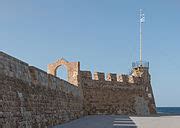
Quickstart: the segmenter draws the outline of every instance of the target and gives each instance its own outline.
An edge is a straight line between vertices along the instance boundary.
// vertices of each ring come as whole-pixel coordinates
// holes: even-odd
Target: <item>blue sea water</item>
[[[157,112],[160,114],[169,114],[176,115],[180,115],[180,107],[157,107]]]

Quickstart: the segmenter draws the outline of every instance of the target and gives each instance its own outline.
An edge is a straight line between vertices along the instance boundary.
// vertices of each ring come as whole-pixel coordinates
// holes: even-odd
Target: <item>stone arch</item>
[[[78,85],[78,77],[80,69],[80,62],[69,62],[63,58],[59,60],[58,60],[54,63],[48,65],[48,73],[55,76],[57,75],[57,69],[63,65],[66,67],[67,71],[67,76],[68,74],[67,78],[68,82],[75,85]]]
[[[66,61],[63,57],[62,59],[58,60],[54,63],[48,65],[48,73],[53,75],[56,76],[57,74],[57,69],[63,65],[68,69],[68,61]]]

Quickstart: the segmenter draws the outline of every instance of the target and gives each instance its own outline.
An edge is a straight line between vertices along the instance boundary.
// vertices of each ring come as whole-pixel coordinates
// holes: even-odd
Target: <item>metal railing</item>
[[[147,61],[137,61],[132,63],[132,68],[142,67],[149,68],[149,62]]]

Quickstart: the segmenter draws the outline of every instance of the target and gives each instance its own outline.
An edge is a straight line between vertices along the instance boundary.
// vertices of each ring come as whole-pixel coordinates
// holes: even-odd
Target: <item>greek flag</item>
[[[146,22],[145,21],[145,15],[142,13],[141,12],[140,21],[142,23]]]

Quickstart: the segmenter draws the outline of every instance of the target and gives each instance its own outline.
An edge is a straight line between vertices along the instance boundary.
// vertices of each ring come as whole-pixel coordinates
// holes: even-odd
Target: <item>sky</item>
[[[81,61],[81,70],[90,70],[92,73],[96,71],[108,73],[109,72],[120,74],[128,74],[131,69],[132,61],[139,61],[139,10],[142,9],[145,15],[145,23],[143,23],[143,37],[143,61],[150,61],[150,71],[152,79],[152,85],[157,106],[173,106],[180,107],[180,84],[179,80],[180,76],[180,60],[179,56],[180,52],[180,0],[50,0],[0,0],[0,50],[17,58],[46,71],[47,69],[47,64],[52,63],[62,57],[69,61]],[[60,70],[60,74],[58,69],[58,74],[61,75],[61,68]]]

